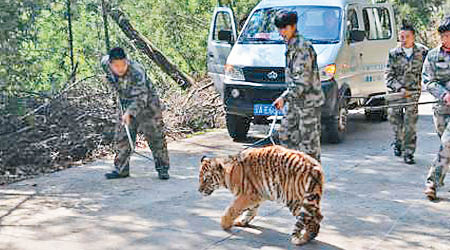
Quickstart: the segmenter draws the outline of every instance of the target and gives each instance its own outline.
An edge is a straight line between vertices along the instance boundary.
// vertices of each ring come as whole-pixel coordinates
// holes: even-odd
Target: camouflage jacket
[[[124,113],[127,113],[135,117],[140,109],[147,107],[150,103],[148,102],[159,102],[151,82],[147,77],[145,72],[143,66],[136,62],[130,61],[129,64],[127,73],[121,77],[116,76],[111,70],[109,66],[109,56],[104,56],[101,61],[102,67],[106,74],[107,79],[114,87],[118,92],[119,97]]]
[[[429,49],[424,46],[419,44],[415,44],[413,48],[413,53],[409,59],[404,51],[400,46],[391,50],[390,49],[387,66],[385,74],[386,85],[390,92],[398,92],[402,87],[409,91],[421,91],[421,75],[423,63],[425,59]]]
[[[446,113],[450,113],[450,108],[442,103],[442,101],[445,94],[450,91],[450,53],[444,51],[441,47],[437,47],[429,52],[426,59],[424,64],[422,73],[423,83],[427,88],[430,93],[441,102],[438,106],[442,106],[442,107],[447,109]]]
[[[280,96],[286,99],[286,101],[304,108],[320,107],[324,102],[325,98],[322,90],[317,61],[317,55],[311,43],[298,34],[287,43],[286,60],[286,68],[285,72],[286,76],[287,90]]]

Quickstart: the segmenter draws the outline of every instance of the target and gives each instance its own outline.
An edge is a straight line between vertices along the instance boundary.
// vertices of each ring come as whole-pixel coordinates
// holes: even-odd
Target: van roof
[[[258,4],[257,9],[278,6],[286,6],[307,5],[332,6],[343,7],[347,4],[358,3],[369,3],[372,1],[366,0],[317,0],[313,1],[309,0],[263,0]]]

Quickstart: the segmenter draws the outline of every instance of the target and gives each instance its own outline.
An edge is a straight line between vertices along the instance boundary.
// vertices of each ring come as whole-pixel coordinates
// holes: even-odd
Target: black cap
[[[444,19],[438,28],[438,32],[442,34],[443,33],[448,32],[446,31],[450,31],[450,16],[445,17]]]
[[[126,59],[126,55],[124,50],[122,48],[118,47],[111,49],[108,54],[109,55],[109,59],[110,61],[115,60],[119,60]]]
[[[275,26],[280,29],[285,27],[288,25],[296,25],[298,20],[297,13],[294,11],[290,11],[282,10],[277,13],[275,19]]]
[[[416,32],[414,27],[412,25],[405,23],[404,23],[401,28],[400,30],[409,31],[411,31],[414,35],[415,33]]]

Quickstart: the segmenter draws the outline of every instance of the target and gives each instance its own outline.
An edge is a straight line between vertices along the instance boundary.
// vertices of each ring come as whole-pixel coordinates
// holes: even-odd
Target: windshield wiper
[[[340,41],[338,40],[326,40],[310,39],[306,39],[312,42],[314,44],[332,44],[337,43]]]
[[[241,40],[241,43],[245,43],[258,42],[268,43],[275,44],[280,44],[285,42],[281,40],[276,40],[264,38],[246,38]]]
[[[273,41],[273,40],[266,38],[246,38],[245,41]]]

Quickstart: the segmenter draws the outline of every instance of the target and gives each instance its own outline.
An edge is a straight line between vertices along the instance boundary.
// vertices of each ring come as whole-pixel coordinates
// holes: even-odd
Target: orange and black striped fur
[[[278,201],[285,204],[297,219],[294,232],[292,236],[292,242],[299,245],[307,242],[316,237],[319,231],[321,221],[323,217],[320,211],[320,201],[322,196],[324,181],[323,169],[318,161],[304,153],[278,146],[268,146],[270,147],[247,149],[237,155],[224,158],[202,158],[199,176],[199,192],[205,195],[209,195],[222,186],[228,189],[237,197],[227,209],[221,221],[221,225],[226,231],[233,226],[247,226],[256,215],[259,204],[266,200]],[[235,220],[240,216],[240,220]]]

